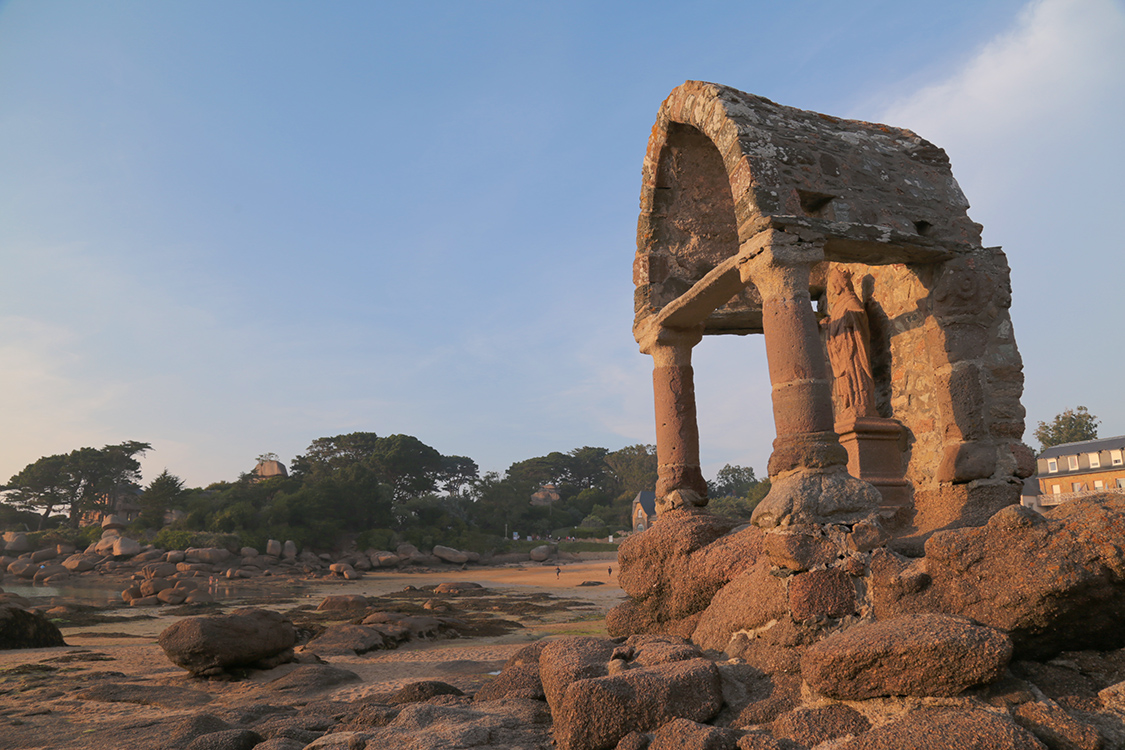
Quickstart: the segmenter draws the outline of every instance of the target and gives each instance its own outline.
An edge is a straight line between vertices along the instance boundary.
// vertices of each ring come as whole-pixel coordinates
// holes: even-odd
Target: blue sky
[[[556,450],[654,441],[650,367],[632,340],[632,264],[642,157],[659,102],[686,78],[720,82],[797,107],[907,127],[945,148],[988,244],[1004,246],[1012,268],[1015,334],[1025,362],[1028,441],[1036,422],[1080,403],[1102,418],[1102,435],[1125,434],[1121,317],[1125,77],[1125,6],[1120,0],[670,3],[80,2],[12,0],[0,3],[0,481],[43,455],[127,440],[150,441],[146,480],[166,467],[195,486],[235,477],[268,450],[288,461],[317,437],[358,430],[412,434],[447,454],[471,455],[486,470]],[[761,337],[705,339],[695,357],[705,475],[731,461],[764,472],[773,430]]]

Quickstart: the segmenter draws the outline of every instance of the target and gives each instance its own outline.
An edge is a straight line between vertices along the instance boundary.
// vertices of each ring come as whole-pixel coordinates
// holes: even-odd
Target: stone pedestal
[[[835,423],[835,431],[848,455],[848,473],[874,486],[882,496],[882,508],[894,511],[896,516],[911,506],[911,484],[904,479],[903,456],[905,428],[899,421],[880,417],[850,417]]]

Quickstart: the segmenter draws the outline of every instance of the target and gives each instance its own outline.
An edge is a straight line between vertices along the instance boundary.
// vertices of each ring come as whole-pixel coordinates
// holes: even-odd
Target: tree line
[[[161,535],[166,543],[198,531],[237,535],[246,545],[262,547],[268,538],[292,539],[302,545],[329,548],[350,537],[360,546],[386,548],[405,540],[422,547],[437,544],[476,549],[494,548],[497,542],[512,535],[598,537],[631,527],[631,506],[638,492],[655,488],[657,469],[655,446],[639,444],[615,450],[586,446],[515,462],[504,472],[481,472],[475,461],[465,456],[447,456],[413,436],[355,432],[317,439],[289,463],[289,475],[263,478],[252,472],[201,488],[189,488],[166,469],[142,488],[137,457],[152,449],[148,443],[130,442],[42,458],[25,468],[1,489],[0,523],[77,528],[84,512],[110,512],[120,497],[129,497],[142,509],[131,533]],[[768,481],[758,481],[752,468],[726,465],[709,485],[714,512],[745,518],[768,489]],[[534,505],[530,498],[546,485],[553,485],[557,500]],[[165,513],[176,510],[178,519],[165,528]]]
[[[512,535],[599,537],[631,526],[631,504],[638,491],[654,489],[658,470],[655,445],[636,444],[616,450],[586,446],[515,462],[504,472],[482,472],[470,457],[445,455],[413,436],[356,432],[317,439],[290,462],[289,476],[264,479],[253,472],[202,488],[185,488],[184,482],[166,469],[142,488],[140,458],[153,448],[149,443],[132,441],[44,457],[28,465],[0,488],[0,528],[78,528],[85,513],[111,512],[122,498],[132,499],[141,509],[131,534],[164,534],[164,541],[184,540],[195,532],[235,535],[247,545],[262,547],[268,538],[291,539],[303,545],[330,548],[349,536],[362,546],[389,547],[406,540],[423,547],[439,544],[477,549],[494,548],[497,541]],[[752,468],[727,464],[708,483],[711,512],[745,520],[769,489],[769,479],[758,480]],[[1081,405],[1039,425],[1034,434],[1043,447],[1097,437],[1098,419]],[[551,484],[558,499],[532,505],[531,496]],[[177,511],[178,520],[166,527],[166,512]]]

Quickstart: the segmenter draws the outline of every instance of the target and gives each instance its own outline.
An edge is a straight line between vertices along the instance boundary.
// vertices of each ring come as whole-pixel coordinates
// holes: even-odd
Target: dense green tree
[[[436,482],[441,491],[450,496],[456,496],[463,493],[479,475],[479,468],[476,462],[470,458],[461,456],[443,456],[441,468],[437,472],[435,476]]]
[[[141,467],[137,456],[142,456],[152,448],[151,444],[137,441],[128,441],[120,444],[106,446],[101,449],[100,454],[88,467],[89,475],[94,484],[101,483],[100,490],[96,490],[96,499],[101,501],[103,507],[113,508],[120,496],[127,494],[135,494],[139,489],[141,478]]]
[[[577,525],[584,528],[603,528],[607,525],[605,520],[601,517],[594,514],[589,514]]]
[[[458,494],[477,478],[479,470],[473,459],[461,456],[444,456],[435,449],[412,436],[398,434],[381,438],[372,432],[356,432],[338,436],[319,438],[311,443],[305,454],[295,457],[291,463],[292,475],[299,480],[319,480],[359,464],[367,466],[392,488],[396,501],[439,490],[448,494]]]
[[[565,481],[570,484],[583,489],[603,487],[610,478],[610,468],[606,460],[609,452],[606,448],[585,446],[569,451],[569,470]]]
[[[549,483],[558,486],[569,481],[571,469],[571,455],[559,452],[553,452],[548,455],[530,458],[512,464],[506,472],[506,477],[510,480],[529,483],[536,486],[541,486]]]
[[[469,517],[472,523],[478,527],[499,535],[509,528],[518,528],[526,506],[530,504],[530,493],[525,494],[528,484],[511,480],[491,470],[478,478],[472,489],[472,502],[468,508]]]
[[[355,432],[336,436],[318,438],[311,443],[304,454],[296,456],[290,464],[292,475],[299,478],[330,472],[367,459],[373,454],[380,439],[374,432]]]
[[[57,509],[67,513],[70,526],[77,528],[80,516],[83,511],[110,508],[123,493],[136,491],[140,477],[140,464],[136,457],[151,449],[151,444],[134,441],[105,446],[101,449],[81,448],[70,453],[44,457],[29,465],[11,479],[4,488],[5,499],[17,507],[40,512],[40,529]]]
[[[436,490],[443,471],[446,467],[442,454],[417,438],[409,435],[396,434],[377,440],[370,458],[371,464],[386,483],[392,486],[396,500],[402,500]]]
[[[59,454],[41,458],[26,467],[10,479],[4,489],[4,499],[18,509],[40,513],[38,528],[42,529],[49,517],[57,510],[66,510],[75,501],[71,477],[67,469],[67,456]]]
[[[1097,417],[1089,413],[1085,406],[1078,406],[1075,410],[1068,409],[1054,417],[1051,423],[1039,422],[1034,434],[1041,445],[1041,450],[1057,445],[1088,440],[1097,439],[1097,428],[1100,421]]]
[[[185,493],[184,481],[172,474],[166,468],[146,486],[140,498],[141,512],[139,520],[145,527],[160,529],[163,525],[165,511],[177,509]]]
[[[635,444],[607,454],[605,460],[609,468],[618,499],[631,503],[636,494],[643,490],[651,491],[655,489],[657,478],[657,458],[655,445]]]
[[[759,482],[752,486],[745,496],[726,495],[710,499],[708,509],[712,514],[722,516],[740,521],[747,521],[751,518],[753,511],[760,502],[768,493],[771,482],[767,479]]]
[[[744,497],[758,482],[755,476],[753,468],[727,464],[717,472],[716,479],[707,483],[709,497],[718,498],[727,496],[736,497]]]

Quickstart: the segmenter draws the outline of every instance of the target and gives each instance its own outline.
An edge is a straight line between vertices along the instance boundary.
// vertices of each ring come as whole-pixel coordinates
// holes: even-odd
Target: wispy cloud
[[[1022,162],[1030,167],[1045,155],[1035,147],[1052,145],[1066,152],[1067,142],[1058,143],[1056,135],[1061,133],[1075,143],[1099,136],[1092,112],[1120,113],[1125,102],[1125,7],[1114,0],[1038,0],[1024,8],[1012,30],[992,40],[952,75],[886,107],[875,116],[882,121],[907,127],[948,150],[954,158],[955,170],[963,180],[994,169],[1002,161],[1011,168],[1014,155],[1022,154]]]

